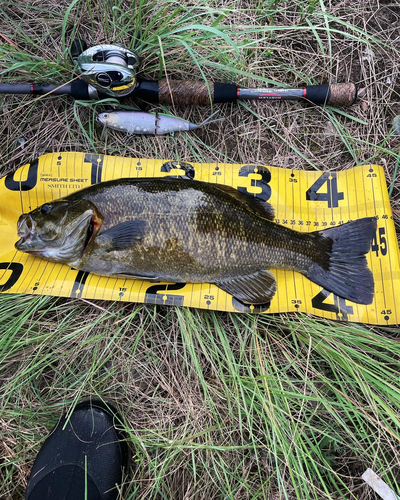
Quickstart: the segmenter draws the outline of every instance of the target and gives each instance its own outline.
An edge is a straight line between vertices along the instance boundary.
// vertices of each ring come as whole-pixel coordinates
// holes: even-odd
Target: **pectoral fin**
[[[97,236],[98,243],[108,252],[116,250],[124,250],[141,241],[145,233],[146,222],[142,220],[131,220],[117,225],[105,231]]]
[[[276,291],[276,282],[272,273],[266,270],[262,270],[252,274],[219,281],[214,283],[220,288],[233,296],[242,302],[253,304],[264,304],[270,301],[273,297]]]

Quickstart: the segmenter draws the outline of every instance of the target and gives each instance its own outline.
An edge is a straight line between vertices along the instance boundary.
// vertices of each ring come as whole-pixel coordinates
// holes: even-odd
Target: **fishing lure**
[[[128,134],[147,135],[163,135],[175,132],[190,131],[215,122],[223,120],[224,118],[212,119],[218,112],[217,110],[205,120],[199,124],[195,124],[183,119],[169,115],[160,113],[153,113],[130,110],[111,110],[99,113],[98,120],[106,127],[124,132]]]

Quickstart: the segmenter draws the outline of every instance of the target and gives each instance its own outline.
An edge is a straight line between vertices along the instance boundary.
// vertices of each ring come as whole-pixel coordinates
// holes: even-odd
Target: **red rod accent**
[[[282,95],[280,94],[269,93],[265,94],[259,94],[259,97],[265,97],[269,96],[282,98]]]

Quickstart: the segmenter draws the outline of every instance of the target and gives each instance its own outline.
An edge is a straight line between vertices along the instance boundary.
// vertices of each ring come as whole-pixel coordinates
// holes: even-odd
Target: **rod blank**
[[[86,84],[83,80],[78,79],[73,81],[69,84],[50,84],[46,85],[28,84],[0,84],[0,94],[19,94],[42,95],[50,93],[53,95],[71,95],[74,99],[87,100],[108,97],[105,95],[101,95],[94,89]]]

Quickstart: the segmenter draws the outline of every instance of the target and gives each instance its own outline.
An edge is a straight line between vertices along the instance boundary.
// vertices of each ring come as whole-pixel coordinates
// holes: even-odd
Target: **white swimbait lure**
[[[160,113],[153,113],[130,110],[111,110],[99,113],[98,119],[104,126],[130,134],[145,135],[162,135],[170,133],[194,130],[208,124],[223,120],[222,118],[211,120],[211,118],[217,114],[218,110],[201,123],[197,125],[186,120],[169,115]]]

